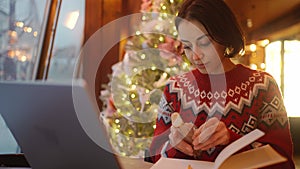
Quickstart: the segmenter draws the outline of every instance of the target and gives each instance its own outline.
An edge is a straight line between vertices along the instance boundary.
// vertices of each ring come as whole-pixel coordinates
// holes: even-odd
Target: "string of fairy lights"
[[[18,42],[19,38],[20,35],[25,33],[25,34],[34,37],[32,38],[37,38],[39,33],[38,32],[38,31],[33,29],[31,26],[25,25],[25,23],[21,21],[16,21],[14,24],[14,30],[8,30],[9,42],[10,45],[7,52],[7,56],[12,59],[16,59],[17,61],[24,62],[29,61],[32,59],[31,55],[28,54],[28,49],[24,48],[12,47],[14,45]]]

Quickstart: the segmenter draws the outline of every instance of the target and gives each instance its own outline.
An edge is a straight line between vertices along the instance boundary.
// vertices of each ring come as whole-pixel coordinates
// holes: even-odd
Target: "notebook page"
[[[246,146],[250,144],[256,140],[264,135],[265,133],[258,129],[256,129],[245,135],[239,139],[235,141],[222,150],[221,152],[218,156],[215,161],[214,169],[218,169],[225,160],[233,154],[241,149]]]

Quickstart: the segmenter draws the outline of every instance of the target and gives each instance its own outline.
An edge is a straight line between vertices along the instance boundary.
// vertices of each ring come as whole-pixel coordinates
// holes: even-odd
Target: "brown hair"
[[[189,20],[189,21],[193,20],[197,21],[203,25],[213,39],[213,40],[226,47],[234,48],[232,52],[228,57],[232,57],[239,53],[242,50],[244,50],[244,38],[243,33],[233,13],[223,0],[185,0],[180,9],[178,15],[175,20],[175,25],[178,30],[178,26],[183,19]]]

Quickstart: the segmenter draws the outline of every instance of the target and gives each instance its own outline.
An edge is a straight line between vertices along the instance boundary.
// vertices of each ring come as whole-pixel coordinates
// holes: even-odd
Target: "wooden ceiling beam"
[[[268,38],[269,39],[271,38],[272,34],[274,34],[278,33],[278,32],[294,26],[295,25],[300,23],[300,4],[294,8],[290,10],[290,11],[274,20],[265,24],[261,27],[249,33],[246,39],[247,39],[247,42],[251,43],[251,42]],[[283,33],[281,36],[292,36],[287,34],[286,35],[287,31],[286,30],[284,35]]]

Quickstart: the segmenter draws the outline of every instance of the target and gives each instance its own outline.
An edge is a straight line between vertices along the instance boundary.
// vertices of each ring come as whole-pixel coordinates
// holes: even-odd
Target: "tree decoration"
[[[159,102],[168,79],[171,76],[185,72],[189,69],[190,65],[183,53],[182,44],[177,39],[177,34],[174,22],[174,18],[180,5],[183,0],[142,0],[141,10],[142,14],[142,24],[137,28],[136,35],[130,38],[125,45],[125,54],[122,61],[121,61],[112,66],[113,73],[110,77],[110,82],[106,84],[101,92],[100,98],[104,104],[103,110],[101,114],[101,120],[106,124],[112,145],[118,153],[125,156],[138,157],[143,157],[145,149],[150,145],[155,127],[155,120],[157,115]],[[158,33],[150,33],[152,32],[160,32]]]

